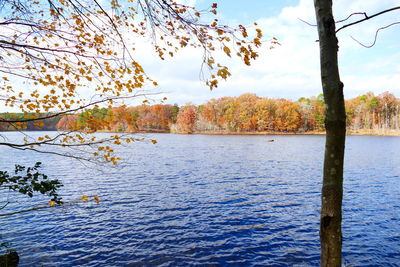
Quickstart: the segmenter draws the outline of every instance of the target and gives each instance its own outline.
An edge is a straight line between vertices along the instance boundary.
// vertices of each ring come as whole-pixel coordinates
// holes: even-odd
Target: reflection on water
[[[1,147],[0,162],[1,167],[11,168],[14,163],[31,165],[38,160],[44,163],[44,171],[52,177],[61,179],[66,185],[61,192],[66,200],[74,200],[83,195],[99,195],[102,201],[98,206],[94,202],[72,206],[42,210],[5,218],[0,216],[2,238],[11,242],[21,255],[21,266],[118,266],[157,265],[173,266],[202,265],[231,265],[314,266],[319,264],[319,248],[318,233],[320,186],[324,140],[324,136],[217,136],[151,134],[158,141],[157,145],[138,143],[121,148],[125,162],[117,168],[103,170],[93,169],[68,159],[11,150]],[[400,261],[400,180],[400,138],[350,136],[347,140],[344,211],[344,263],[359,266],[397,265]],[[2,194],[2,201],[13,201],[8,210],[44,203],[45,199],[38,197],[30,201],[17,195]],[[276,142],[266,142],[273,137]]]

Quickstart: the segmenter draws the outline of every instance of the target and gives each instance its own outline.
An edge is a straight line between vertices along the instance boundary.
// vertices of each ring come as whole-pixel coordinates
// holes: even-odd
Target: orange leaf
[[[231,53],[230,49],[226,46],[225,47],[224,45],[223,50],[229,57],[231,56],[230,53]]]

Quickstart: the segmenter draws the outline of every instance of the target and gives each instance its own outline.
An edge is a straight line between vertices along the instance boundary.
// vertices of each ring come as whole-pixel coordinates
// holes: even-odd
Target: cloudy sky
[[[228,61],[232,75],[226,82],[222,82],[217,89],[210,91],[199,78],[201,63],[201,51],[182,50],[175,58],[159,61],[149,49],[143,48],[141,56],[143,65],[150,76],[157,80],[160,85],[158,90],[164,92],[163,96],[168,96],[167,103],[177,103],[181,105],[189,102],[200,104],[210,99],[225,96],[236,96],[249,92],[264,97],[277,98],[282,97],[295,100],[303,96],[307,97],[320,94],[321,90],[319,74],[319,52],[316,28],[303,23],[299,19],[315,24],[313,0],[216,0],[212,1],[204,0],[191,1],[202,8],[209,6],[214,2],[218,3],[219,20],[230,25],[251,25],[255,20],[268,38],[275,36],[282,45],[270,51],[266,46],[262,49],[260,58],[249,67],[234,59]],[[386,91],[390,91],[400,98],[400,33],[400,25],[396,25],[380,32],[375,46],[368,49],[359,45],[352,37],[363,43],[368,44],[373,42],[376,30],[380,27],[393,23],[400,15],[400,11],[395,11],[342,31],[338,34],[340,50],[339,56],[341,77],[345,85],[345,98],[351,98],[370,91],[376,94]],[[342,19],[354,12],[365,12],[370,15],[388,8],[398,5],[398,0],[334,0],[334,14],[336,20]],[[361,18],[355,15],[354,19]]]

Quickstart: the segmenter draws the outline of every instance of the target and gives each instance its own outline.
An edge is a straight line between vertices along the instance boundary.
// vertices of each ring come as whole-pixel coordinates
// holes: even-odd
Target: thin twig
[[[366,12],[355,12],[351,14],[346,18],[341,20],[339,20],[334,23],[341,23],[348,20],[349,19],[353,16],[356,15],[364,15],[365,18],[368,18],[368,14],[367,16]]]
[[[382,11],[377,13],[370,16],[366,15],[367,16],[363,19],[347,24],[343,25],[343,26],[336,30],[336,34],[337,33],[341,30],[356,24],[358,24],[365,21],[373,18],[383,14],[386,13],[400,9],[400,6],[396,6],[398,7],[395,7],[388,9]]]
[[[395,22],[380,28],[376,31],[373,43],[370,45],[366,45],[357,40],[352,36],[351,37],[352,39],[360,45],[366,48],[369,48],[373,47],[376,43],[379,31],[390,27],[394,25],[400,24],[400,22]]]
[[[5,205],[0,208],[0,210],[4,209],[10,202],[7,202]]]
[[[31,209],[22,210],[14,212],[7,213],[1,214],[0,213],[0,217],[13,215],[23,213],[29,212],[30,211],[43,209],[51,207],[52,206],[38,206],[40,207],[29,208]]]
[[[318,26],[316,24],[312,24],[300,18],[297,19],[304,23],[310,26],[314,27]]]
[[[54,206],[47,205],[45,206],[39,206],[23,210],[7,213],[0,214],[0,217],[8,216],[18,214],[25,213],[31,211],[44,209],[57,207],[70,206],[78,204],[82,202],[80,200],[76,200],[68,203],[64,203],[58,204]],[[93,197],[95,196],[86,196],[89,198]]]

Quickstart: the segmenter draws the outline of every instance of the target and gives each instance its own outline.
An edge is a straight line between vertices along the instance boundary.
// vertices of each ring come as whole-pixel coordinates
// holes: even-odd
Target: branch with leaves
[[[129,134],[111,134],[104,138],[94,135],[97,131],[107,130],[109,117],[97,116],[102,107],[112,111],[113,105],[135,97],[146,97],[158,84],[146,72],[136,57],[138,50],[136,42],[139,38],[152,44],[156,56],[161,60],[172,57],[181,50],[187,48],[201,49],[203,53],[202,64],[208,71],[204,76],[203,67],[199,70],[206,85],[211,89],[216,88],[221,80],[226,80],[231,74],[228,68],[217,61],[215,55],[219,50],[228,57],[237,56],[247,65],[259,57],[259,49],[264,42],[263,34],[256,24],[248,29],[242,25],[235,27],[220,24],[217,18],[217,3],[212,4],[208,9],[201,10],[170,0],[121,0],[105,1],[89,0],[85,1],[71,0],[16,0],[10,1],[0,0],[0,88],[0,105],[16,112],[0,115],[0,123],[8,129],[20,131],[24,138],[20,142],[4,140],[0,145],[23,151],[32,151],[72,158],[80,161],[101,164],[108,162],[117,164],[120,159],[115,153],[115,146],[145,140]],[[3,187],[31,196],[35,191],[48,194],[58,202],[56,191],[60,185],[56,180],[48,180],[47,176],[38,172],[40,164],[30,168],[17,165],[17,173],[13,176],[1,171]],[[45,120],[51,120],[61,116],[65,119],[65,132],[59,132],[52,136],[33,137],[23,131],[29,122],[39,129],[43,128]],[[85,121],[82,127],[70,126],[75,124],[67,121],[80,113]],[[271,42],[271,46],[279,44],[275,38]],[[153,144],[157,141],[149,139]]]
[[[220,24],[217,18],[217,3],[212,4],[209,9],[201,10],[170,0],[124,0],[101,3],[96,0],[83,1],[71,0],[20,0],[16,1],[0,1],[0,9],[3,15],[0,21],[0,75],[0,103],[27,115],[22,118],[0,118],[0,123],[8,123],[17,130],[23,129],[25,123],[34,122],[37,127],[43,126],[43,121],[63,115],[75,114],[89,108],[112,107],[116,102],[135,97],[144,97],[151,86],[157,86],[157,82],[150,78],[135,57],[137,46],[131,41],[137,38],[150,39],[157,56],[163,61],[167,56],[172,57],[182,49],[189,47],[203,50],[203,65],[210,71],[204,78],[206,85],[211,89],[216,88],[220,80],[226,79],[231,75],[228,68],[217,62],[214,55],[218,50],[230,57],[235,55],[241,58],[246,66],[259,56],[258,48],[263,44],[263,34],[256,24],[249,29],[241,25],[234,27]],[[102,127],[102,121],[93,119],[90,127],[78,130],[90,135]],[[90,90],[96,98],[89,101],[85,96]],[[95,145],[89,137],[82,144]],[[21,144],[24,148],[11,144],[13,148],[26,149],[26,142]],[[44,145],[40,142],[31,142],[30,146]],[[272,45],[278,44],[277,39],[272,39]],[[40,149],[31,147],[29,149],[37,151]]]
[[[32,167],[28,167],[17,165],[15,165],[15,170],[13,176],[6,171],[0,171],[0,189],[4,189],[18,192],[27,196],[32,197],[35,192],[49,196],[54,203],[61,204],[63,199],[58,195],[57,190],[63,186],[59,180],[55,179],[48,179],[48,176],[39,172],[38,170],[41,166],[42,162],[38,162]],[[5,208],[4,205],[1,209]]]

